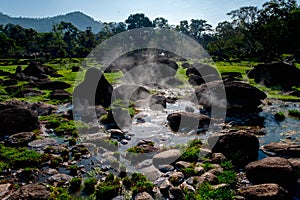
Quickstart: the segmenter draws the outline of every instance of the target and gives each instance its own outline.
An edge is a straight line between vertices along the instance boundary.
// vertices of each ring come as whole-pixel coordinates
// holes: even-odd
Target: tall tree
[[[153,25],[149,18],[145,16],[146,15],[142,13],[138,13],[136,14],[132,14],[127,18],[129,19],[126,19],[125,23],[128,24],[128,28],[129,30],[131,29],[147,27],[153,27]]]

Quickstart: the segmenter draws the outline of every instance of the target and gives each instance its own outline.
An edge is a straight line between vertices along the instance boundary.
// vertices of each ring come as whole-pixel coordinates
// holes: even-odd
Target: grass
[[[298,110],[288,110],[289,117],[290,116],[297,118],[300,118],[300,111]]]
[[[188,144],[188,147],[184,152],[179,159],[184,161],[191,162],[197,162],[199,158],[200,153],[200,149],[202,145],[202,141],[200,139],[196,139],[192,141]]]
[[[117,178],[112,174],[108,174],[110,175],[107,175],[104,181],[100,183],[96,186],[96,190],[95,195],[96,193],[96,199],[110,200],[119,194],[120,194],[121,190],[121,183],[119,178]]]

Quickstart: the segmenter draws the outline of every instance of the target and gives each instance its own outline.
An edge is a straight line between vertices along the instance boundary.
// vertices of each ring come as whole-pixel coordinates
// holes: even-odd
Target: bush
[[[71,179],[69,188],[69,192],[72,193],[76,192],[80,190],[80,186],[81,186],[82,179],[80,178],[74,177],[76,178],[73,178]]]
[[[95,184],[96,186],[97,182],[95,178],[89,178],[85,180],[84,183],[84,192],[89,195],[93,193],[94,193],[95,189]]]

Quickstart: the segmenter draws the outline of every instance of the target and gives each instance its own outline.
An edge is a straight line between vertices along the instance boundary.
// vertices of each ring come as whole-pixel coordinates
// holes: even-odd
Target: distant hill
[[[54,16],[56,17],[38,18],[31,18],[15,17],[11,17],[5,14],[1,13],[0,14],[0,24],[5,25],[9,23],[13,24],[17,24],[25,28],[32,28],[39,32],[47,32],[51,31],[53,25],[61,22],[62,21],[69,22],[76,26],[78,29],[83,30],[81,31],[86,30],[86,27],[92,27],[93,32],[97,33],[102,29],[103,25],[101,22],[95,20],[82,12],[76,11],[77,12],[72,12],[64,15]]]

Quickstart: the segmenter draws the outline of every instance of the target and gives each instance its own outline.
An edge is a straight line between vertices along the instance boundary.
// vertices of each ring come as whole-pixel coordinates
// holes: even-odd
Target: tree
[[[168,20],[161,17],[158,17],[154,19],[153,22],[153,26],[159,28],[170,28],[169,23],[168,25]]]
[[[125,23],[128,24],[128,28],[129,30],[131,29],[147,27],[153,27],[153,25],[149,18],[147,17],[142,13],[138,13],[136,14],[132,14],[127,18],[129,19],[126,19]]]

